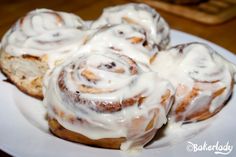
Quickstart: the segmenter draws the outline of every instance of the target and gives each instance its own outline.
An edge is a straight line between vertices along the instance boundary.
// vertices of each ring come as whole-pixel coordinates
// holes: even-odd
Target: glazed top
[[[111,25],[123,23],[139,25],[140,26],[146,31],[147,35],[147,39],[153,44],[157,44],[159,48],[159,50],[162,49],[166,48],[166,47],[169,43],[169,33],[170,29],[168,25],[162,17],[152,8],[147,5],[143,4],[140,4],[131,3],[127,4],[121,5],[105,8],[103,11],[102,15],[96,20],[92,23],[91,28],[95,28],[102,27],[105,25]]]
[[[55,68],[50,78],[49,86],[46,91],[46,95],[44,101],[48,108],[49,116],[54,118],[62,125],[66,128],[84,135],[91,139],[112,138],[118,138],[123,137],[127,139],[122,145],[122,149],[128,149],[139,140],[139,146],[141,147],[150,140],[145,139],[145,134],[161,127],[167,120],[166,116],[170,108],[171,102],[171,98],[174,93],[172,86],[168,81],[158,77],[157,73],[153,72],[145,65],[132,59],[127,56],[115,53],[106,50],[104,51],[95,51],[79,56],[68,62],[63,63],[61,66]],[[147,126],[153,117],[155,120],[153,126],[147,130]]]
[[[2,39],[2,48],[8,53],[14,56],[20,56],[24,54],[41,57],[49,63],[49,68],[50,66],[54,67],[55,61],[59,61],[70,54],[77,49],[79,45],[83,43],[83,39],[85,35],[85,31],[82,31],[82,29],[86,29],[84,22],[77,16],[73,14],[64,12],[60,12],[47,9],[37,9],[30,12],[23,17],[18,20],[7,32]]]

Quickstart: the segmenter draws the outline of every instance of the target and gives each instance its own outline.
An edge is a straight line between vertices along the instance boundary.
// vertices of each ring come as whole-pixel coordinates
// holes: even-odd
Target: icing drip
[[[91,139],[112,138],[126,137],[126,142],[121,145],[121,149],[129,149],[132,147],[140,147],[147,143],[154,135],[156,130],[166,123],[166,116],[170,107],[173,93],[173,88],[169,82],[158,77],[155,72],[151,72],[149,68],[124,55],[113,53],[108,51],[101,53],[95,51],[79,56],[73,60],[58,67],[52,73],[44,102],[48,107],[49,116],[54,118],[66,128],[84,135]],[[150,121],[154,122],[150,126]]]

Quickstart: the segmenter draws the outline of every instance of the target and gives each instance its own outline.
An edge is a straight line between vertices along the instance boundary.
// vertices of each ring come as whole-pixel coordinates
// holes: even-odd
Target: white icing
[[[160,130],[161,134],[158,134],[158,132],[155,138],[154,136],[154,142],[150,145],[147,146],[146,149],[150,149],[157,148],[159,149],[167,146],[171,146],[176,145],[193,137],[200,133],[206,129],[211,126],[212,123],[214,123],[215,118],[211,118],[204,121],[193,123],[183,124],[182,122],[178,122],[172,121],[172,119],[168,121],[168,124],[166,125]]]
[[[72,14],[45,9],[41,9],[30,12],[23,18],[19,20],[5,35],[2,40],[3,49],[9,53],[16,56],[20,56],[24,54],[29,54],[35,56],[39,56],[47,60],[50,70],[46,75],[45,80],[45,96],[44,103],[47,107],[49,116],[54,118],[64,127],[70,130],[84,135],[92,139],[111,138],[125,137],[127,139],[121,146],[122,150],[130,149],[131,147],[140,148],[150,140],[154,134],[147,136],[150,132],[155,131],[167,122],[166,116],[173,101],[169,98],[165,106],[161,105],[162,96],[169,90],[172,96],[174,93],[174,87],[166,80],[169,80],[177,90],[173,107],[173,112],[177,106],[194,87],[198,87],[201,91],[190,103],[182,115],[183,119],[189,115],[203,108],[210,103],[209,111],[213,112],[222,105],[231,93],[231,83],[233,75],[235,75],[236,68],[208,47],[202,44],[197,43],[187,44],[182,50],[180,46],[158,53],[157,57],[151,66],[152,70],[149,69],[150,58],[158,52],[158,46],[162,49],[168,45],[169,39],[169,28],[163,18],[153,9],[143,4],[128,4],[104,9],[103,13],[99,19],[91,24],[85,23],[77,16]],[[129,107],[125,107],[120,111],[111,112],[96,111],[96,102],[121,102],[126,99],[135,97],[140,94],[146,98],[141,106],[136,103]],[[65,72],[63,79],[68,90],[74,94],[79,91],[79,99],[91,100],[91,102],[83,104],[79,102],[68,100],[67,96],[58,88],[58,78],[61,71]],[[88,81],[81,75],[85,69],[89,70],[99,78],[99,81]],[[85,93],[80,91],[80,85],[86,85],[90,87],[100,89],[101,93]],[[130,71],[131,60],[124,59],[123,54],[136,61],[137,65],[137,74],[132,74]],[[115,72],[105,66],[114,62],[116,67],[120,67],[124,70],[121,74]],[[158,114],[155,125],[147,132],[145,129],[155,114]],[[215,91],[225,87],[225,91],[212,100],[212,95]],[[134,37],[143,39],[142,42],[134,43],[129,39]],[[64,116],[57,115],[54,110],[56,108],[63,112]],[[57,65],[65,60],[70,56],[72,57],[52,71],[51,70]],[[86,120],[83,124],[79,119]],[[146,46],[143,44],[146,39]],[[102,63],[103,67],[98,68]],[[135,121],[139,121],[136,126]],[[143,141],[137,145],[138,141]],[[75,65],[74,69],[70,66]],[[219,81],[216,83],[211,83],[215,81]],[[90,31],[87,27],[91,27]]]
[[[209,111],[213,113],[219,107],[224,104],[225,100],[227,100],[231,93],[232,92],[231,87],[232,80],[235,73],[235,67],[215,52],[209,47],[203,44],[197,43],[190,43],[177,46],[165,51],[159,52],[155,60],[151,66],[153,71],[157,71],[160,76],[169,80],[174,86],[177,89],[175,98],[175,102],[172,110],[175,111],[178,106],[178,104],[182,102],[185,96],[187,96],[191,91],[194,88],[200,89],[198,96],[197,96],[190,101],[188,106],[182,114],[183,120],[189,115],[200,110],[205,107],[210,103]],[[214,92],[225,87],[225,90],[211,101]],[[174,114],[171,116],[175,116]]]
[[[93,22],[91,26],[93,28],[97,28],[102,27],[105,25],[111,25],[123,23],[130,23],[138,25],[145,29],[145,30],[147,34],[147,38],[149,42],[152,42],[160,46],[161,49],[166,48],[169,42],[169,27],[165,21],[155,10],[148,6],[144,4],[140,4],[130,3],[128,4],[110,7],[104,9],[102,14],[99,19]],[[125,20],[125,18],[129,18],[132,22]]]
[[[28,14],[17,21],[12,27],[4,36],[2,40],[2,46],[5,51],[10,54],[14,56],[20,56],[24,54],[41,57],[48,62],[49,68],[52,68],[67,57],[74,53],[74,52],[83,42],[84,38],[86,38],[87,31],[81,29],[86,29],[86,27],[82,20],[77,16],[71,13],[59,12],[47,9],[38,9],[28,13]]]
[[[149,64],[150,57],[154,55],[158,50],[157,46],[152,43],[150,43],[145,34],[145,30],[141,27],[136,25],[128,24],[120,24],[118,25],[114,25],[101,28],[96,31],[88,40],[83,48],[84,50],[82,51],[92,51],[97,50],[102,51],[105,49],[109,49],[116,53],[118,53],[126,55],[140,62],[142,62],[146,64]],[[142,39],[142,41],[138,43],[133,43],[131,40],[134,38],[138,38]],[[143,44],[145,41],[147,44],[145,47]]]
[[[127,141],[121,145],[121,149],[130,149],[130,147],[141,147],[146,143],[154,136],[155,130],[159,128],[168,121],[166,117],[171,104],[171,100],[169,96],[166,105],[161,105],[162,96],[169,90],[171,95],[173,95],[174,90],[169,82],[158,77],[156,72],[152,72],[142,65],[137,62],[137,74],[133,74],[130,71],[130,65],[134,66],[127,57],[107,51],[100,54],[97,50],[74,59],[65,63],[54,70],[50,78],[50,82],[45,97],[44,102],[48,107],[49,116],[54,118],[62,125],[66,128],[84,135],[92,139],[113,138],[126,137]],[[129,107],[124,107],[122,110],[113,112],[96,112],[96,102],[116,102],[120,103],[124,100],[135,97],[140,94],[146,98],[140,107],[137,103]],[[63,70],[64,72],[64,78],[66,88],[71,92],[79,91],[79,99],[85,99],[92,101],[89,103],[83,104],[79,101],[77,102],[73,101],[61,91],[58,85],[58,77]],[[95,83],[84,79],[81,73],[86,69],[90,70],[100,79]],[[88,85],[104,91],[98,93],[90,93],[82,92],[79,87],[81,84]],[[70,115],[77,120],[72,124],[66,117],[59,116],[53,112],[54,108],[58,108],[66,114],[64,115]],[[151,129],[147,131],[144,130],[155,114],[158,114],[157,121]],[[105,65],[110,63],[115,62],[115,67],[109,68],[101,67],[101,65]],[[110,72],[116,68],[125,70],[123,73]],[[78,117],[88,122],[86,123],[82,123],[76,119]],[[147,137],[144,136],[150,132],[153,131],[153,133]],[[137,145],[137,141],[142,140],[142,142]],[[72,65],[75,65],[73,70]]]

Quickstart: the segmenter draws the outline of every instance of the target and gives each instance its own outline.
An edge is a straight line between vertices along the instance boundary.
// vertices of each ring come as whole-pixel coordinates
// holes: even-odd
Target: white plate
[[[15,156],[28,157],[70,157],[77,156],[89,157],[93,156],[100,157],[108,156],[119,157],[128,156],[131,154],[117,150],[113,150],[91,147],[66,141],[58,138],[52,135],[48,132],[48,128],[46,120],[44,119],[45,111],[40,101],[32,98],[24,94],[18,90],[12,85],[3,81],[4,77],[1,73],[0,76],[0,148],[10,154]],[[231,148],[236,146],[236,136],[235,132],[236,128],[236,124],[234,120],[235,116],[236,106],[235,104],[236,100],[234,94],[231,99],[221,112],[206,122],[196,124],[196,126],[200,124],[202,126],[192,128],[191,125],[186,125],[179,133],[177,128],[167,128],[172,132],[171,136],[168,135],[169,140],[162,139],[154,141],[153,143],[149,145],[141,152],[131,155],[136,156],[162,157],[163,156],[187,156],[191,157],[196,156],[210,156],[215,157],[217,152],[220,152],[221,146],[232,146],[226,148]],[[236,56],[224,49],[210,42],[191,35],[174,30],[172,30],[171,33],[172,45],[194,41],[204,42],[211,46],[222,55],[232,62],[236,64]],[[193,146],[189,143],[198,144],[198,151],[194,152]],[[227,155],[230,156],[236,156],[236,152],[234,149]],[[201,147],[204,149],[204,143],[208,145],[208,150],[204,150],[200,151]]]

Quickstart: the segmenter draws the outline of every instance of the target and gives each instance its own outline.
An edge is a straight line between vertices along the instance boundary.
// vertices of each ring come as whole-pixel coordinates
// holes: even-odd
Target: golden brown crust
[[[43,99],[42,88],[42,83],[43,75],[46,71],[48,67],[46,63],[41,60],[40,57],[27,55],[17,56],[13,56],[1,49],[0,60],[0,65],[2,73],[7,77],[7,79],[11,81],[18,89],[27,94],[38,99]],[[23,70],[26,68],[36,70],[32,72],[30,70],[27,74],[27,70]],[[32,78],[33,72],[35,73],[33,77]],[[27,65],[29,67],[23,67]],[[32,65],[32,67],[28,68]]]
[[[63,127],[55,118],[48,116],[48,120],[49,128],[52,133],[58,137],[66,140],[75,142],[92,146],[113,149],[120,149],[121,144],[126,141],[126,137],[114,138],[104,138],[96,140],[91,139],[79,133],[71,131]],[[146,133],[138,140],[133,143],[133,146],[139,146],[144,144],[150,141],[154,136],[157,130],[154,127],[158,121],[159,116],[160,116],[159,112],[161,111],[157,110],[154,114],[153,116],[148,123],[145,122],[144,117],[138,117],[133,119],[132,123],[128,126],[127,127],[129,128],[129,132],[136,132],[137,128],[142,127],[140,126],[146,125],[145,129]],[[54,113],[58,116],[64,119],[68,119],[70,123],[74,124],[76,120],[80,122],[84,124],[83,125],[89,124],[89,122],[83,119],[77,119],[72,116],[65,114],[62,110],[58,108],[54,108]]]
[[[41,100],[43,99],[43,95],[40,93],[33,93],[28,90],[15,81],[13,81],[15,80],[11,78],[11,75],[8,75],[8,73],[1,69],[1,72],[7,77],[8,81],[9,82],[10,82],[16,86],[19,90],[28,95]]]
[[[48,118],[48,122],[50,129],[50,131],[55,135],[63,139],[67,140],[84,144],[94,146],[106,148],[115,149],[119,149],[121,144],[122,143],[126,140],[124,137],[116,138],[106,138],[95,140],[89,138],[81,134],[77,133],[74,132],[64,128],[63,126],[59,124],[57,120]]]

